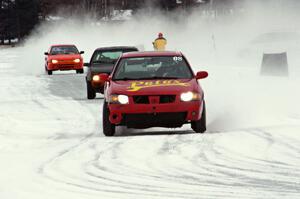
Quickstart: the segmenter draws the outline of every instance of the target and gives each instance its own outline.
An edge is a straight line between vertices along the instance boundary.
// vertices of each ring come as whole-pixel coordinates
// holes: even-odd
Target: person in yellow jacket
[[[153,41],[153,46],[155,50],[160,51],[164,51],[167,43],[167,40],[164,38],[162,33],[159,33],[158,36],[157,40],[156,38],[154,42]]]

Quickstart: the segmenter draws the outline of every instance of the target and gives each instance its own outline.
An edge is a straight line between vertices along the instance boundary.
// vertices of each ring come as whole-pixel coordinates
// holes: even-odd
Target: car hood
[[[176,94],[184,92],[193,91],[199,91],[199,86],[196,79],[178,79],[174,80],[168,79],[169,80],[163,79],[159,80],[137,80],[127,81],[111,81],[110,92],[113,93],[117,94],[136,95],[155,95],[172,94]]]
[[[90,68],[90,69],[93,74],[106,73],[110,74],[113,68],[114,64],[98,63],[100,64],[96,63],[93,63]]]
[[[50,55],[49,54],[48,59],[63,60],[72,60],[76,59],[81,58],[81,55],[79,54],[69,54],[65,55]]]

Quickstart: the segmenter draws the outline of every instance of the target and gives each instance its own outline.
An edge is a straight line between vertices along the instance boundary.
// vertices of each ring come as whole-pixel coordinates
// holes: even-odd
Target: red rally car
[[[79,52],[76,46],[74,45],[52,45],[47,52],[43,53],[46,55],[45,60],[45,71],[49,74],[47,75],[52,75],[52,72],[58,70],[76,70],[76,73],[82,73],[84,72],[83,65],[83,59],[81,55],[82,53],[83,55],[84,51]]]
[[[105,82],[105,92],[104,90],[105,99],[103,105],[103,133],[107,136],[113,136],[115,133],[115,127],[119,125],[131,128],[138,128],[163,127],[172,128],[181,127],[183,124],[190,123],[193,130],[196,132],[202,133],[206,131],[206,117],[204,95],[202,88],[197,80],[205,78],[209,75],[206,71],[200,71],[195,75],[184,55],[180,52],[132,52],[123,54],[119,59],[110,75],[103,73],[98,75],[98,78],[94,78],[94,81]]]

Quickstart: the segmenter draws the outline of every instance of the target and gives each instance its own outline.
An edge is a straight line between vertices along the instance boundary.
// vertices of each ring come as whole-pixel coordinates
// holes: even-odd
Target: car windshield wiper
[[[91,63],[105,63],[107,62],[99,61],[94,61]]]
[[[112,79],[115,81],[119,81],[134,80],[150,80],[165,79],[180,79],[177,77],[167,77],[156,76],[152,77],[148,77],[132,78],[127,77],[121,78]]]
[[[125,77],[123,78],[117,78],[112,80],[116,81],[120,81],[133,80],[140,80],[136,78],[131,78]]]
[[[152,77],[147,77],[135,78],[138,80],[144,80],[159,79],[180,79],[177,77],[165,77],[159,76],[156,76]]]
[[[97,63],[110,64],[114,64],[116,62],[112,61],[95,61],[91,63]]]

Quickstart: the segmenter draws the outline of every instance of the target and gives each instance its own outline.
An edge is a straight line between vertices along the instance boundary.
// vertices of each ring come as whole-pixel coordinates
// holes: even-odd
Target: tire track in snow
[[[247,129],[240,129],[236,131],[202,134],[183,134],[179,131],[172,135],[172,131],[166,131],[153,136],[151,131],[142,131],[139,137],[139,132],[135,131],[131,135],[130,130],[126,130],[126,136],[122,136],[110,138],[99,136],[87,136],[79,143],[54,157],[42,166],[42,175],[52,182],[57,189],[77,193],[79,198],[86,196],[93,198],[105,197],[110,198],[130,198],[139,196],[143,198],[264,198],[281,198],[287,195],[291,198],[299,198],[300,187],[299,183],[300,173],[298,168],[299,140],[289,137],[282,132],[274,131],[275,128],[285,130],[295,129],[289,126],[276,126]],[[99,117],[102,100],[82,101],[84,95],[83,91],[76,90],[76,86],[71,91],[63,92],[71,82],[78,84],[78,77],[69,76],[68,80],[58,77],[52,79],[57,82],[51,86],[53,92],[58,84],[62,85],[59,95],[79,101],[84,104],[88,103],[91,107],[98,110],[94,113],[95,117]],[[280,158],[284,159],[278,162]]]
[[[227,153],[228,149],[223,149],[218,146],[218,139],[211,138],[215,144],[207,144],[211,141],[204,137],[203,144],[213,147],[202,151],[200,150],[191,156],[182,152],[176,155],[175,160],[177,161],[172,160],[174,153],[170,152],[161,153],[161,149],[165,147],[165,142],[182,145],[175,148],[176,151],[185,151],[184,146],[182,144],[182,138],[187,141],[183,143],[191,143],[195,147],[199,146],[192,143],[196,136],[178,135],[171,136],[161,136],[155,141],[164,140],[157,145],[150,147],[149,151],[145,151],[145,154],[130,154],[132,146],[141,142],[145,145],[148,138],[121,138],[121,140],[115,140],[119,138],[111,138],[108,143],[106,139],[100,141],[90,138],[88,142],[83,144],[75,151],[71,151],[62,158],[56,160],[47,170],[55,170],[64,167],[64,161],[72,158],[76,152],[83,153],[87,151],[92,151],[94,155],[83,162],[77,162],[79,170],[74,170],[71,175],[65,176],[65,169],[57,174],[57,178],[67,177],[70,187],[70,191],[76,191],[71,187],[79,187],[93,192],[95,196],[108,193],[120,198],[127,198],[133,195],[138,196],[158,198],[209,198],[225,196],[235,198],[245,197],[248,198],[257,198],[257,194],[267,195],[272,193],[272,196],[287,194],[291,196],[298,196],[299,184],[297,184],[297,175],[293,177],[289,176],[283,176],[284,168],[273,168],[278,166],[275,161],[270,164],[262,160],[236,154],[231,151]],[[219,154],[217,158],[223,162],[221,163],[211,158],[211,153]],[[253,137],[257,133],[245,132]],[[274,169],[267,172],[265,167]],[[147,157],[143,159],[141,155]],[[176,162],[181,163],[176,166]],[[259,135],[258,139],[262,139]]]

